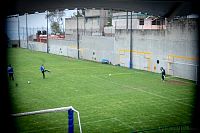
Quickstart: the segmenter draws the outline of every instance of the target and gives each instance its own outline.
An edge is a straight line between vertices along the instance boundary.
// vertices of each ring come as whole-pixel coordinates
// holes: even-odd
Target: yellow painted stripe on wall
[[[71,45],[72,46],[67,46],[70,48],[77,48],[77,46]]]
[[[172,54],[171,54],[167,56],[169,57],[167,58],[175,58],[189,60],[198,60],[198,57],[192,57],[184,56],[180,56]]]
[[[139,54],[152,54],[152,52],[145,52],[141,51],[131,50],[131,52]],[[130,52],[130,50],[125,50],[127,49],[123,50],[119,50],[119,52]]]

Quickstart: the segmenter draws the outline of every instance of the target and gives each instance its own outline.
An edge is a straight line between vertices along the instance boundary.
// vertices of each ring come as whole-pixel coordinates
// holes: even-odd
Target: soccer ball
[[[30,81],[28,81],[28,84],[30,84]]]
[[[111,74],[108,75],[111,76]]]

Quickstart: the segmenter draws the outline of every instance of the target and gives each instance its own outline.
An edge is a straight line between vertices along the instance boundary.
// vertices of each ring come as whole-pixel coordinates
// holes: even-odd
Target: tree
[[[83,10],[79,10],[76,12],[74,12],[72,17],[83,17],[85,15],[85,11]]]
[[[46,14],[46,19],[48,17],[49,20],[51,24],[50,23],[51,27],[51,30],[53,34],[60,33],[62,33],[61,26],[62,25],[64,25],[62,18],[65,14],[64,10],[62,11],[56,10],[54,11],[49,13],[48,16]]]
[[[60,33],[61,33],[61,29],[59,24],[56,22],[52,22],[51,25],[51,29],[53,34]]]

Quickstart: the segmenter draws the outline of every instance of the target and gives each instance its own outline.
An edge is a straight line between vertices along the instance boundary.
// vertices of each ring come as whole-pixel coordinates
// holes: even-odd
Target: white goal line
[[[80,116],[78,111],[71,106],[67,107],[63,107],[50,109],[41,110],[29,112],[20,113],[14,114],[12,114],[12,116],[17,117],[19,117],[31,115],[42,114],[46,113],[59,112],[65,112],[71,109],[77,113],[78,121],[79,125],[80,133],[82,133],[81,125],[80,120]]]

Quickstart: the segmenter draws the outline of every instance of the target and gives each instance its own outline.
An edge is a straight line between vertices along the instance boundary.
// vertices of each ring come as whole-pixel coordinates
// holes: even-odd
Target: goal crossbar
[[[71,106],[67,107],[64,107],[56,108],[41,110],[29,112],[26,112],[22,113],[12,114],[12,116],[17,117],[19,117],[31,115],[42,114],[46,113],[59,112],[65,112],[71,109],[75,112],[77,113],[78,121],[79,125],[80,133],[82,133],[81,125],[79,112]]]

